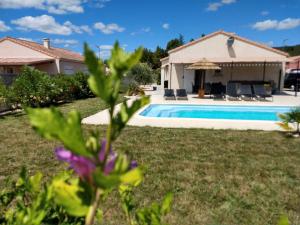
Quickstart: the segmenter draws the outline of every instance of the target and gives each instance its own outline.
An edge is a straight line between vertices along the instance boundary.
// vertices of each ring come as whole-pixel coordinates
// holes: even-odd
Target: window
[[[6,73],[9,74],[14,74],[14,68],[11,67],[7,67],[6,69]]]
[[[64,74],[69,75],[75,74],[74,73],[73,67],[69,65],[65,65],[64,68]]]

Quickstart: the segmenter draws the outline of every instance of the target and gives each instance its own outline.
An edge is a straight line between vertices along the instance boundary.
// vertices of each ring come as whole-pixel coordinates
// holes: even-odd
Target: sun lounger
[[[179,100],[188,100],[187,94],[185,89],[177,89],[176,92],[176,99]]]
[[[265,100],[268,98],[272,98],[272,102],[273,101],[273,97],[272,94],[267,92],[265,86],[263,85],[253,85],[254,92],[255,96],[258,100],[264,99]]]
[[[176,100],[175,96],[174,91],[173,89],[165,89],[164,92],[164,96],[165,100]]]
[[[211,88],[211,93],[210,93],[213,97],[215,99],[224,99],[224,92],[225,92],[222,84],[220,83],[212,83]]]
[[[241,84],[240,87],[240,94],[242,99],[245,100],[251,100],[253,99],[253,95],[251,85],[247,84]]]
[[[236,83],[228,83],[226,89],[226,93],[228,101],[229,100],[239,100],[240,98],[240,96],[239,91],[237,86],[240,84]]]

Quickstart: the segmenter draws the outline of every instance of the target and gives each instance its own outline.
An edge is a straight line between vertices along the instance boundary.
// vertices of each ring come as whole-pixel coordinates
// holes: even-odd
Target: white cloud
[[[208,11],[217,11],[222,5],[222,3],[217,2],[215,3],[210,3],[208,7],[207,8]]]
[[[111,50],[113,47],[113,45],[101,45],[99,46],[100,50]]]
[[[66,21],[63,25],[70,28],[73,32],[80,34],[85,33],[92,34],[92,32],[91,28],[87,25],[78,26],[73,24],[69,21]]]
[[[0,8],[20,9],[21,8],[33,8],[47,11],[50,13],[58,14],[75,13],[83,13],[84,11],[83,4],[86,0],[1,0],[0,4]]]
[[[72,47],[77,45],[79,42],[77,40],[69,39],[70,40],[66,39],[54,39],[50,41],[53,42],[51,43],[58,45],[62,45],[66,48]]]
[[[42,15],[42,16],[33,17],[31,16],[27,16],[11,21],[13,25],[14,24],[18,26],[17,29],[27,31],[33,30],[42,32],[50,34],[66,35],[70,35],[72,33],[72,29],[70,27],[57,23],[53,17],[51,16],[46,15]]]
[[[253,29],[259,30],[262,31],[270,29],[276,29],[277,25],[278,25],[278,21],[276,20],[267,20],[259,22],[258,22],[253,25]]]
[[[206,10],[209,11],[216,11],[221,7],[225,5],[229,5],[234,3],[237,1],[235,0],[222,0],[218,2],[214,2],[210,3],[209,4]]]
[[[279,30],[292,29],[297,27],[300,26],[300,18],[295,19],[291,18],[286,18],[288,19],[285,19],[281,21],[279,21],[278,26],[277,30],[278,29]]]
[[[112,0],[94,0],[95,6],[98,8],[102,8],[106,6],[106,3],[110,2]]]
[[[12,30],[11,29],[10,27],[6,25],[4,21],[0,20],[0,32],[4,32]]]
[[[262,11],[261,14],[262,16],[266,16],[270,14],[269,11]]]
[[[132,32],[131,35],[134,36],[140,34],[148,33],[152,30],[151,29],[150,27],[144,27],[146,28],[142,28],[138,31]]]
[[[168,30],[170,28],[170,24],[168,23],[164,23],[162,26],[162,28]]]
[[[236,2],[236,0],[222,0],[221,2],[224,4],[231,4]]]
[[[298,17],[297,19],[291,18],[287,18],[285,19],[280,21],[276,20],[268,20],[257,22],[252,26],[252,28],[260,31],[271,30],[269,29],[283,30],[292,29],[297,27],[300,26],[300,20]]]
[[[34,42],[35,41],[31,38],[18,37],[20,38],[17,39],[28,41]]]
[[[42,16],[33,17],[31,16],[27,16],[14,20],[11,21],[11,23],[17,25],[17,29],[27,31],[31,31],[31,30],[43,32],[44,33],[62,35],[69,35],[73,33],[73,32],[81,34],[86,32],[87,33],[91,34],[92,32],[90,28],[86,25],[81,26],[77,26],[73,24],[69,21],[67,21],[63,24],[59,24],[55,19],[54,17],[46,15],[42,15]]]
[[[78,44],[78,41],[77,40],[69,39],[70,40],[66,39],[54,39],[50,41],[53,42],[55,44],[65,44],[74,45]]]
[[[121,27],[117,24],[113,23],[105,25],[105,24],[101,22],[98,22],[94,24],[94,29],[99,30],[103,33],[106,34],[112,34],[116,32],[122,32],[126,29],[122,27]]]

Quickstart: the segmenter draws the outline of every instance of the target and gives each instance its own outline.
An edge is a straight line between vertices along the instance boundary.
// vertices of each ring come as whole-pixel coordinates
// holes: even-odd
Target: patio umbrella
[[[205,58],[203,58],[203,59],[187,67],[187,69],[196,70],[220,70],[221,68],[216,64],[211,62]]]
[[[216,64],[211,62],[205,58],[203,58],[203,59],[187,67],[187,69],[196,70],[220,70],[221,68]],[[203,93],[201,95],[204,95],[204,91],[203,88],[204,90],[203,84],[204,86],[204,76],[202,76],[202,78],[201,87],[200,87]],[[198,95],[200,96],[200,94]]]

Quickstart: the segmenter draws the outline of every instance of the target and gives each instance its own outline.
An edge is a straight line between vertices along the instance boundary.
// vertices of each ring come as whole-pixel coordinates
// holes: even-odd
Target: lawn
[[[189,129],[170,129],[143,127],[128,127],[114,146],[115,149],[126,152],[133,156],[138,162],[146,167],[145,181],[137,190],[137,202],[142,205],[154,200],[160,200],[163,194],[172,191],[175,195],[173,209],[166,219],[169,224],[185,224],[189,225],[202,224],[216,225],[221,224],[253,224],[257,225],[276,224],[281,213],[286,213],[293,224],[300,224],[300,139],[288,138],[283,134],[278,132],[244,131]],[[0,174],[2,179],[7,176],[17,174],[22,165],[26,165],[32,172],[40,170],[48,175],[52,174],[65,167],[57,162],[53,155],[53,149],[58,143],[46,141],[37,136],[29,127],[27,117],[23,114],[18,114],[0,119],[1,130],[0,137],[1,142],[0,157]],[[106,106],[95,99],[87,99],[59,107],[65,112],[75,108],[81,111],[84,116],[91,114]],[[105,204],[108,208],[105,215],[109,222],[106,224],[123,224],[124,218],[117,214],[118,205],[114,194]],[[90,126],[85,126],[85,132],[98,128],[101,132],[105,132],[105,126],[96,127]]]

